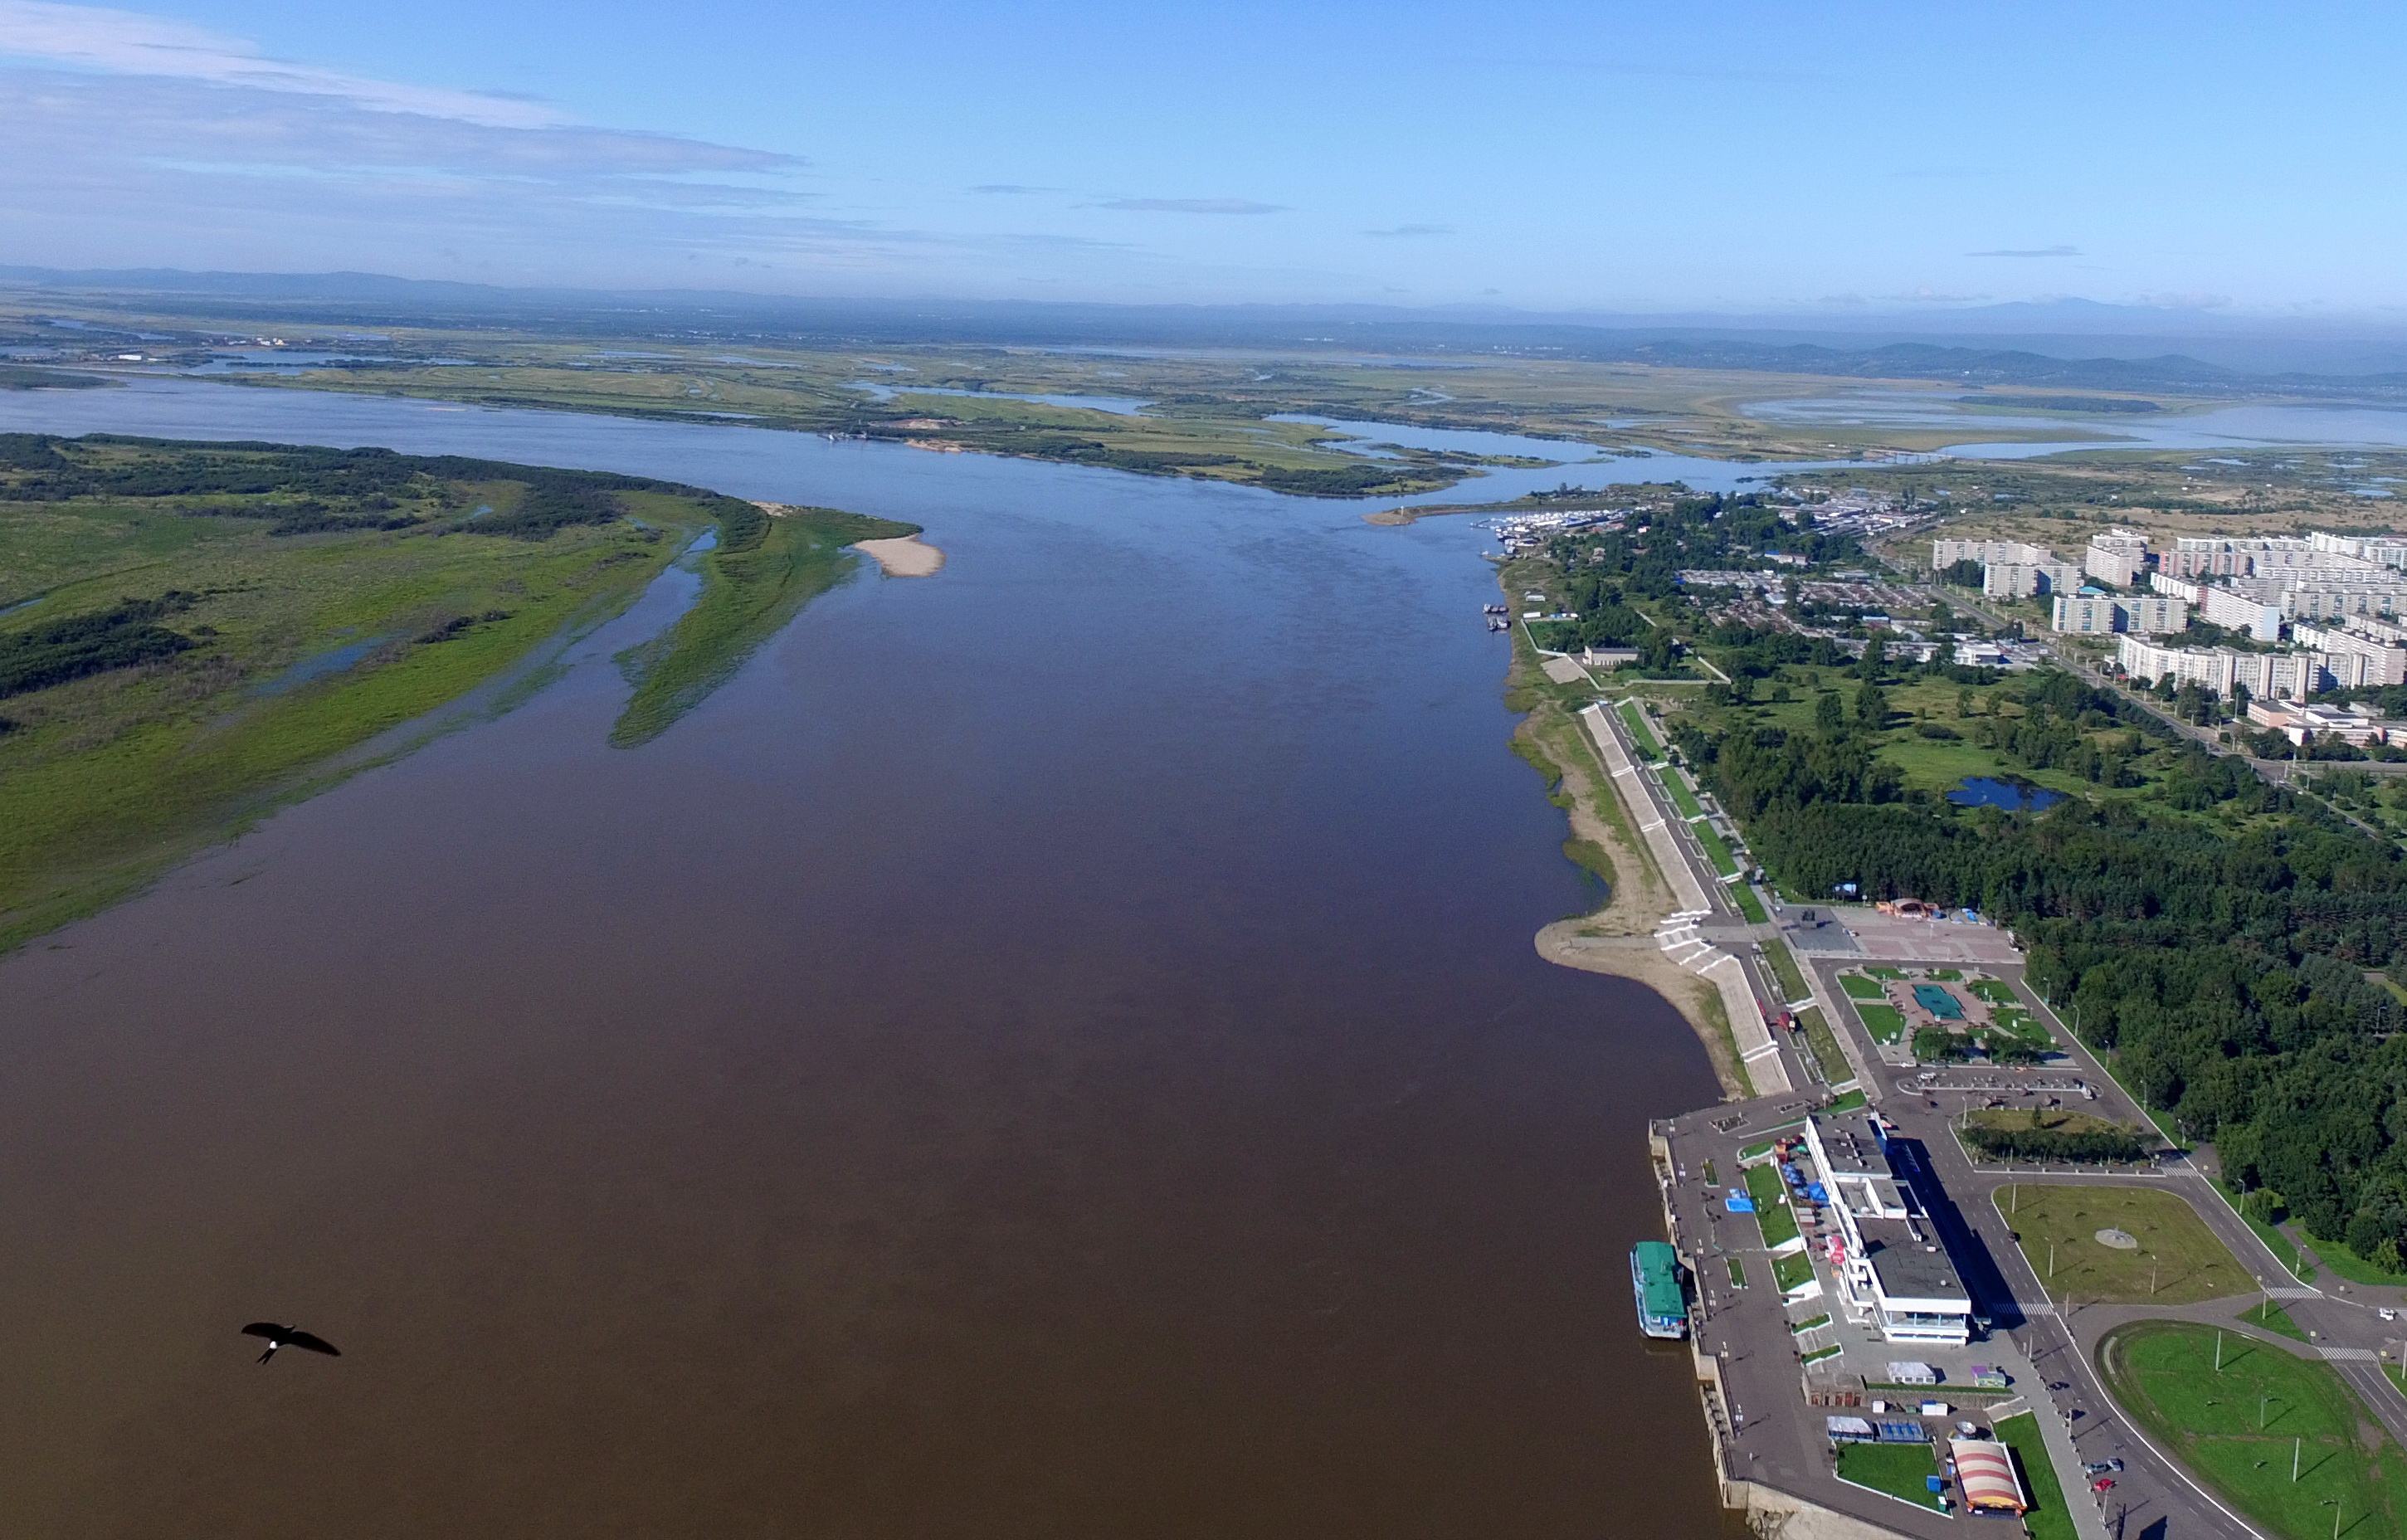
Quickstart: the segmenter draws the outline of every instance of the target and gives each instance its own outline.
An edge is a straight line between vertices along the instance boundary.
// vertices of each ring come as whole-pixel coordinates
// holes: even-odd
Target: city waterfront
[[[871,1534],[1716,1534],[1724,1526],[1685,1351],[1647,1348],[1630,1325],[1628,1247],[1661,1231],[1643,1130],[1716,1095],[1706,1056],[1677,1014],[1639,986],[1549,966],[1530,937],[1597,896],[1559,852],[1562,820],[1507,746],[1505,641],[1478,624],[1494,582],[1467,520],[1374,530],[1354,504],[784,434],[194,386],[0,398],[0,427],[333,441],[621,469],[920,522],[947,564],[924,581],[863,577],[810,606],[735,681],[641,750],[605,745],[623,688],[609,656],[663,623],[688,590],[665,580],[531,703],[286,812],[131,903],[0,962],[9,1266],[0,1290],[19,1383],[0,1459],[21,1534],[151,1533],[161,1519],[246,1533],[706,1533],[813,1527]],[[345,1357],[255,1366],[240,1322],[302,1319]]]

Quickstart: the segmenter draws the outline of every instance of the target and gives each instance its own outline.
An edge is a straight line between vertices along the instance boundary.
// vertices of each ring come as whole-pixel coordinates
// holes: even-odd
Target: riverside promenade
[[[1640,763],[1637,750],[1610,709],[1599,703],[1577,713],[1603,764],[1614,788],[1681,906],[1656,934],[1656,944],[1680,967],[1711,982],[1719,993],[1739,1057],[1759,1094],[1785,1094],[1804,1082],[1771,1027],[1765,1003],[1776,997],[1759,987],[1742,958],[1716,943],[1720,933],[1735,926],[1743,937],[1752,930],[1730,904],[1702,848],[1683,836],[1687,826],[1673,808],[1654,772]]]

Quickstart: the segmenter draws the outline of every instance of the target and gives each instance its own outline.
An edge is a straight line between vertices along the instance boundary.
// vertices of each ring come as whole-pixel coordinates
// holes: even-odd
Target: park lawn
[[[1784,1182],[1774,1162],[1750,1167],[1747,1173],[1747,1188],[1756,1207],[1755,1217],[1767,1248],[1777,1248],[1798,1237],[1799,1229],[1786,1198]]]
[[[1730,1285],[1734,1288],[1744,1288],[1748,1285],[1740,1259],[1734,1256],[1725,1258]]]
[[[1702,819],[1702,810],[1682,777],[1675,771],[1666,768],[1659,772],[1659,778],[1665,787],[1683,820],[1693,820]]]
[[[1818,1006],[1810,1006],[1798,1014],[1808,1046],[1827,1080],[1832,1084],[1844,1083],[1856,1073]]]
[[[2283,1306],[2263,1300],[2241,1312],[2238,1319],[2245,1323],[2303,1342],[2309,1340],[2306,1332],[2298,1326]]]
[[[1701,844],[1718,875],[1729,877],[1739,871],[1737,862],[1724,840],[1709,823],[1700,822],[1693,826]]]
[[[1659,743],[1645,722],[1643,715],[1634,702],[1624,701],[1619,707],[1623,720],[1638,747],[1649,762],[1659,762],[1662,758],[1662,751]]]
[[[1769,917],[1758,896],[1750,885],[1743,881],[1728,885],[1734,901],[1742,915],[1752,923],[1768,923]]]
[[[2182,1198],[2171,1192],[2128,1186],[2015,1183],[1998,1189],[1994,1196],[1999,1213],[2017,1237],[2021,1251],[2053,1295],[2072,1294],[2085,1303],[2189,1304],[2257,1291],[2257,1282]],[[2098,1231],[2119,1228],[2142,1242],[2138,1249],[2117,1250],[2096,1240]]]
[[[2358,1399],[2329,1366],[2232,1333],[2223,1333],[2216,1371],[2217,1333],[2212,1326],[2144,1320],[2115,1329],[2099,1347],[2099,1362],[2115,1401],[2226,1501],[2270,1532],[2291,1540],[2320,1540],[2335,1531],[2357,1540],[2399,1540],[2407,1535],[2407,1465]],[[2294,1449],[2299,1456],[2299,1478],[2290,1476]]]
[[[1888,980],[1901,980],[1906,977],[1901,969],[1888,965],[1878,965],[1868,968],[1864,971],[1875,978]]]
[[[2011,1005],[2016,1004],[2016,997],[2009,985],[2001,980],[1982,978],[1971,980],[1966,987],[1979,999],[1993,1005]]]
[[[2356,1253],[2342,1241],[2314,1239],[2312,1244],[2316,1256],[2332,1273],[2352,1283],[2367,1286],[2397,1286],[2407,1283],[2407,1275],[2389,1272]]]
[[[1948,982],[1959,981],[1962,976],[1959,970],[1949,968],[1932,969],[1929,976],[1931,980]]]
[[[1864,1107],[1867,1104],[1866,1094],[1860,1088],[1835,1098],[1825,1110],[1829,1113],[1834,1115]]]
[[[1810,990],[1793,955],[1785,942],[1774,940],[1766,943],[1763,949],[1765,957],[1783,992],[1784,1001],[1794,1002],[1809,998]]]
[[[2031,1540],[2074,1540],[2078,1533],[2064,1497],[2064,1488],[2051,1461],[2036,1414],[2028,1412],[1996,1422],[1993,1431],[1997,1440],[2007,1445],[2019,1462],[2031,1507],[2024,1516],[2025,1528]]]
[[[1840,980],[1843,990],[1853,1000],[1880,1001],[1885,999],[1885,993],[1879,981],[1852,973],[1840,976]]]
[[[1815,1277],[1811,1258],[1803,1251],[1773,1259],[1773,1269],[1775,1281],[1785,1294],[1803,1287]]]
[[[1877,1041],[1883,1044],[1896,1044],[1903,1039],[1906,1020],[1900,1010],[1883,1004],[1859,1004],[1857,1010],[1866,1028]]]
[[[1928,1490],[1929,1478],[1939,1474],[1931,1444],[1905,1444],[1848,1443],[1837,1447],[1837,1474],[1841,1479],[1937,1511],[1939,1507],[1937,1497]]]
[[[2290,1238],[2276,1227],[2266,1224],[2248,1214],[2243,1206],[2239,1211],[2243,1221],[2257,1237],[2292,1275],[2303,1282],[2311,1280],[2314,1270],[2306,1264]]]

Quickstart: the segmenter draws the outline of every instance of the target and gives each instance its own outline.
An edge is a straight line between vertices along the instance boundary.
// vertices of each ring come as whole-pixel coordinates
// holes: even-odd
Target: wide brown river
[[[928,1540],[1712,1536],[1725,1533],[1683,1356],[1645,1348],[1633,1326],[1626,1248],[1659,1231],[1643,1124],[1716,1095],[1703,1052],[1651,992],[1543,963],[1531,933],[1596,899],[1559,852],[1562,819],[1507,746],[1503,644],[1479,627],[1494,582],[1461,520],[1373,530],[1351,504],[783,435],[191,386],[0,401],[0,426],[362,443],[632,470],[921,521],[951,562],[934,579],[862,578],[815,603],[729,687],[644,749],[605,745],[623,689],[606,655],[664,622],[691,581],[672,574],[534,701],[293,808],[132,902],[0,961],[0,1533],[12,1537],[924,1537]],[[343,1348],[256,1365],[244,1321],[294,1320]]]

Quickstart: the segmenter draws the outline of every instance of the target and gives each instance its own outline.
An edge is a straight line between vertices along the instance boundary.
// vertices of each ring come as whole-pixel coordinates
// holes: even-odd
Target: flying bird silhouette
[[[296,1327],[265,1322],[255,1322],[241,1328],[242,1333],[266,1339],[268,1346],[257,1362],[263,1364],[268,1362],[281,1347],[294,1347],[332,1356],[340,1356],[339,1350],[320,1337]]]

